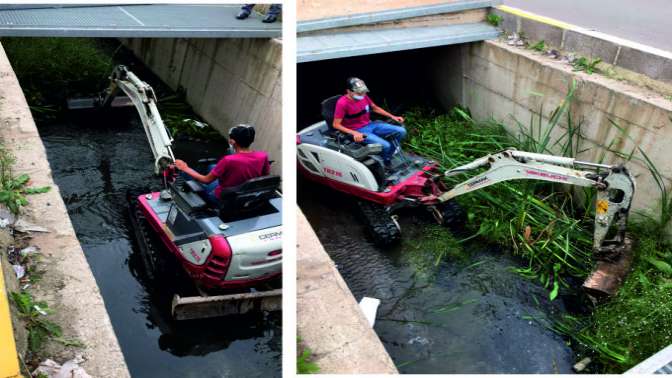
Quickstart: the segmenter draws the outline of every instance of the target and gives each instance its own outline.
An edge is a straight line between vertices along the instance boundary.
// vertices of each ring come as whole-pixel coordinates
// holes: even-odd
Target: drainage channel
[[[151,287],[145,283],[128,212],[126,192],[133,189],[160,189],[160,179],[153,175],[153,158],[142,126],[131,108],[109,114],[81,114],[56,121],[38,121],[38,129],[45,145],[55,181],[59,187],[75,230],[101,292],[130,372],[135,377],[279,376],[281,369],[281,317],[279,313],[174,322],[170,314],[170,296],[160,287]],[[221,144],[178,140],[174,149],[175,155],[189,162],[205,157],[220,157],[225,148]],[[142,77],[153,85],[161,85]],[[167,279],[166,286],[174,284]]]
[[[300,179],[298,193],[299,205],[358,302],[365,296],[379,298],[381,302],[374,328],[401,373],[571,373],[575,354],[558,335],[530,318],[553,317],[566,311],[561,300],[547,301],[548,292],[536,284],[517,275],[509,268],[521,265],[498,249],[472,241],[463,247],[470,255],[469,261],[456,261],[447,257],[435,266],[435,257],[415,248],[424,236],[428,222],[413,214],[406,214],[400,219],[405,241],[399,246],[385,250],[376,247],[366,237],[352,200],[343,195]]]

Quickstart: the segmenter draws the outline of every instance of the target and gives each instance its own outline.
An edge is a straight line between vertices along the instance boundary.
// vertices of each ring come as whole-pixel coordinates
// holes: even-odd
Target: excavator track
[[[439,207],[442,217],[442,225],[443,225],[453,230],[459,231],[464,229],[467,218],[466,214],[463,208],[453,199],[444,203]]]
[[[358,206],[361,215],[367,227],[367,231],[371,236],[375,244],[379,246],[386,246],[398,242],[401,238],[401,231],[396,222],[385,208],[380,205],[365,201],[359,201]]]
[[[169,272],[169,264],[164,260],[172,256],[159,256],[167,254],[160,254],[161,243],[151,229],[143,213],[138,200],[138,196],[142,194],[141,192],[131,191],[127,195],[129,202],[129,210],[131,221],[133,225],[133,231],[140,249],[140,255],[144,268],[145,275],[150,282],[156,282],[163,275]]]

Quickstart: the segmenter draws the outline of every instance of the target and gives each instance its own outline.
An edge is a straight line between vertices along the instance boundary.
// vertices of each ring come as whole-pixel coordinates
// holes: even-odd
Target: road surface
[[[672,51],[672,31],[669,26],[672,19],[672,3],[668,0],[649,0],[640,2],[624,0],[565,0],[561,1],[553,0],[504,0],[503,4],[586,28],[595,30],[668,51]]]

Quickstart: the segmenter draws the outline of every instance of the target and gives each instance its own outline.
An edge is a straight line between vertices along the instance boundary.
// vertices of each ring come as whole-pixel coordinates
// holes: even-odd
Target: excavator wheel
[[[458,203],[453,198],[441,205],[439,209],[441,213],[442,217],[442,224],[454,230],[460,230],[464,229],[466,222],[467,218],[466,213]]]
[[[375,245],[383,247],[399,242],[401,238],[401,231],[399,226],[395,219],[387,212],[383,206],[367,201],[359,201],[358,206],[360,214],[367,228],[367,232],[371,237]]]

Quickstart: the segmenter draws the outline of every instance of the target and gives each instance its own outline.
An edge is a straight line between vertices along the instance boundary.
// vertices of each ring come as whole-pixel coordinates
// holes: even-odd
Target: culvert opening
[[[131,374],[140,377],[197,375],[202,376],[248,375],[250,366],[255,366],[255,374],[276,376],[280,374],[281,336],[280,314],[235,316],[223,318],[176,321],[170,315],[170,297],[160,288],[148,285],[144,279],[137,246],[128,215],[127,191],[140,188],[158,189],[162,187],[161,180],[153,175],[153,158],[143,129],[133,108],[115,109],[109,112],[65,112],[65,98],[95,94],[106,87],[111,69],[115,64],[125,64],[158,92],[161,114],[168,125],[177,127],[186,119],[202,121],[184,100],[182,94],[174,92],[116,40],[68,39],[33,39],[13,38],[1,40],[22,85],[47,151],[48,159],[78,238],[101,292],[115,332]],[[220,157],[229,144],[217,132],[192,134],[187,124],[180,136],[176,135],[174,153],[190,163],[204,157]],[[161,284],[171,286],[176,284],[169,279]],[[47,72],[34,72],[39,68],[45,68]],[[59,54],[72,53],[66,59]],[[45,58],[45,50],[53,54]]]
[[[320,111],[320,102],[332,96],[344,93],[347,78],[355,76],[364,80],[371,91],[371,97],[380,105],[394,112],[402,112],[415,106],[441,107],[436,91],[446,84],[436,80],[437,65],[436,61],[447,54],[456,54],[460,51],[458,46],[447,46],[443,47],[411,50],[301,63],[297,66],[297,111],[298,130],[321,120]],[[457,72],[460,68],[460,61],[456,59],[448,65],[439,69],[450,72]]]

